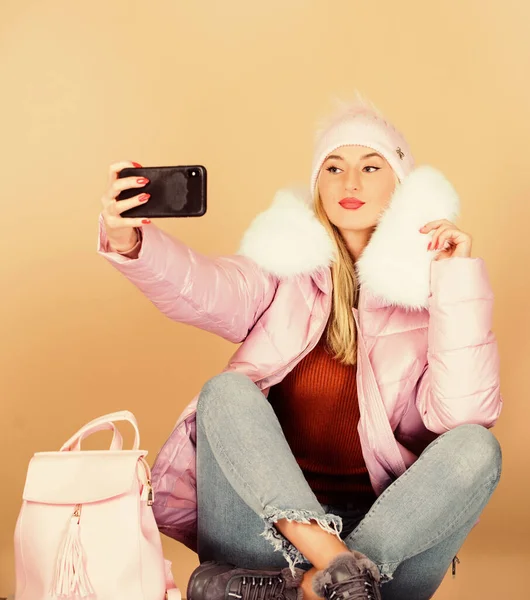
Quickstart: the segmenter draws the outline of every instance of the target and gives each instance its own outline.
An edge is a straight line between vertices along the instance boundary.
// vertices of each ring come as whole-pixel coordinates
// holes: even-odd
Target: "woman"
[[[270,209],[259,215],[246,233],[237,255],[211,258],[200,255],[151,224],[120,217],[120,212],[143,201],[140,195],[117,206],[115,199],[122,189],[142,186],[143,181],[115,176],[128,162],[113,164],[100,220],[99,251],[171,319],[191,324],[241,344],[223,373],[210,379],[184,412],[154,464],[155,510],[160,530],[198,551],[200,563],[189,581],[187,599],[271,598],[430,599],[497,485],[501,469],[501,451],[490,430],[501,412],[498,348],[491,327],[493,297],[483,259],[471,257],[471,237],[452,223],[458,212],[458,196],[442,174],[428,166],[416,168],[406,140],[373,106],[359,98],[328,121],[317,136],[309,195],[282,190]]]

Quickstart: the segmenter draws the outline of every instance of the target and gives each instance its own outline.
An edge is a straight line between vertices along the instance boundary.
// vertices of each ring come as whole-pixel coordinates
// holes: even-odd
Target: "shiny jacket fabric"
[[[361,287],[358,308],[352,308],[358,328],[357,383],[361,417],[358,428],[364,456],[374,490],[378,495],[408,468],[426,446],[440,434],[467,422],[493,427],[501,411],[498,346],[492,328],[493,295],[483,259],[456,257],[434,262],[435,253],[426,251],[429,238],[418,231],[428,220],[457,217],[458,197],[444,176],[430,167],[419,167],[400,185],[357,265]],[[205,257],[153,225],[144,226],[141,253],[134,261],[110,251],[101,218],[98,251],[171,319],[199,327],[240,345],[224,369],[248,375],[266,396],[270,387],[281,381],[318,342],[331,312],[333,244],[303,197],[289,189],[279,192],[272,206],[257,217],[246,232],[237,255]],[[195,442],[196,395],[182,413],[153,465],[154,509],[160,531],[196,550],[196,522],[197,516]]]

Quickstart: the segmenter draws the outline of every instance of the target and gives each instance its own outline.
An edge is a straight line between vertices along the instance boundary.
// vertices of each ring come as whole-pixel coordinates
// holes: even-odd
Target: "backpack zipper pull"
[[[148,491],[147,500],[147,504],[148,506],[152,506],[154,501],[154,493],[152,485],[151,480],[148,480],[147,483]]]
[[[81,510],[81,504],[76,504],[74,508],[74,513],[73,511],[72,519],[77,519],[77,522],[78,526],[80,522]]]
[[[74,596],[84,598],[94,594],[93,589],[86,570],[86,560],[80,537],[81,504],[76,504],[58,550],[56,559],[55,568],[50,591],[50,595],[57,598]]]
[[[140,462],[142,465],[145,475],[145,482],[142,486],[141,496],[141,500],[146,500],[148,506],[152,506],[154,502],[154,491],[151,480],[150,475],[150,469],[144,457],[140,457]]]
[[[151,479],[148,479],[142,488],[141,496],[141,500],[145,500],[148,506],[152,506],[154,501],[154,491],[152,485]]]

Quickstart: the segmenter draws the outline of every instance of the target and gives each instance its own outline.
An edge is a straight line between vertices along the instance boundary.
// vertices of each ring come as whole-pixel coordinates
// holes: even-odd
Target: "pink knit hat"
[[[414,160],[407,142],[403,135],[391,124],[387,121],[379,110],[371,103],[367,101],[357,92],[355,101],[348,104],[342,104],[341,108],[317,131],[311,178],[311,194],[314,195],[320,169],[327,155],[337,148],[347,145],[358,145],[370,147],[381,154],[392,167],[401,182],[414,169]]]

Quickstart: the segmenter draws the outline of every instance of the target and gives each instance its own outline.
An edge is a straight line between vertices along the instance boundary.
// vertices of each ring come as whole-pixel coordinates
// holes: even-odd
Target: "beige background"
[[[235,347],[206,333],[167,320],[96,253],[97,217],[109,163],[123,158],[149,165],[205,163],[210,175],[208,215],[198,220],[168,220],[159,225],[205,253],[232,253],[253,216],[268,205],[277,187],[308,180],[314,122],[329,110],[332,96],[352,97],[355,87],[372,99],[408,137],[419,163],[431,163],[444,171],[462,195],[463,213],[459,225],[474,235],[474,255],[486,259],[496,296],[494,328],[500,343],[505,411],[495,431],[504,448],[505,470],[499,489],[463,548],[457,579],[447,578],[436,599],[521,597],[529,555],[529,391],[528,234],[530,175],[528,164],[530,73],[530,4],[519,0],[374,1],[168,1],[94,0],[90,2],[2,0],[0,25],[1,127],[1,193],[0,280],[2,284],[0,364],[1,483],[0,596],[14,588],[12,538],[28,461],[34,451],[57,449],[79,426],[97,415],[126,407],[138,415],[143,443],[153,459],[179,414],[206,379],[220,370]],[[197,557],[172,540],[163,542],[182,590]],[[109,441],[102,434],[89,447],[99,447]]]

